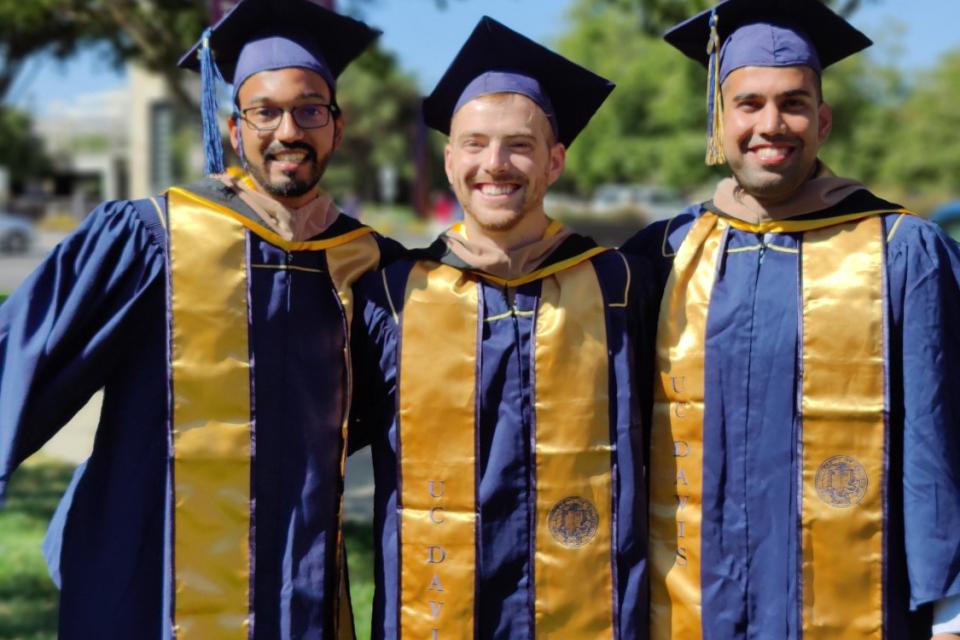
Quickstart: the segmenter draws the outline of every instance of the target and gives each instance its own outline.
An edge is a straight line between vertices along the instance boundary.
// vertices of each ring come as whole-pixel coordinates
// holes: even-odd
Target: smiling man
[[[960,627],[960,398],[955,391],[960,380],[960,250],[935,226],[869,192],[860,182],[834,176],[817,157],[834,124],[819,82],[823,68],[871,45],[867,38],[817,0],[728,0],[672,29],[665,39],[710,70],[709,163],[726,163],[734,175],[720,182],[711,200],[645,230],[622,248],[656,260],[663,289],[658,330],[650,461],[651,638],[658,639],[887,639],[953,637]]]
[[[426,123],[450,137],[444,154],[447,176],[465,212],[465,219],[416,256],[363,279],[356,289],[355,354],[381,363],[379,375],[361,379],[350,437],[372,441],[376,481],[377,582],[373,638],[639,638],[645,630],[645,498],[638,388],[630,366],[645,354],[639,337],[649,335],[645,273],[623,255],[603,248],[547,217],[543,195],[562,173],[566,150],[613,88],[610,83],[489,18],[482,19],[424,105]]]
[[[351,285],[363,272],[377,268],[394,248],[340,212],[318,182],[344,131],[336,99],[336,77],[378,34],[363,23],[332,13],[307,0],[243,0],[183,58],[181,65],[203,71],[204,98],[215,96],[213,61],[233,83],[235,112],[229,123],[230,136],[249,173],[222,173],[215,101],[205,101],[206,146],[214,176],[148,200],[109,202],[96,209],[0,308],[0,493],[17,466],[44,443],[100,388],[104,389],[103,409],[91,458],[79,468],[50,528],[46,549],[53,577],[60,582],[60,637],[117,639],[350,638],[349,602],[344,597],[340,527],[342,472],[351,375],[348,356]]]

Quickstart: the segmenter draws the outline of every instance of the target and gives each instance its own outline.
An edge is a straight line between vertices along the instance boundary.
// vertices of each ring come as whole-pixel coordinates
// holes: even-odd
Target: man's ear
[[[832,129],[832,110],[826,102],[821,102],[818,109],[818,139],[821,144],[827,140]]]
[[[562,143],[556,143],[549,149],[550,159],[548,177],[548,184],[553,184],[561,175],[565,166],[566,149]]]
[[[227,118],[227,124],[231,145],[235,152],[239,157],[239,139],[240,133],[236,115],[232,115]]]
[[[337,116],[334,120],[334,128],[333,149],[338,148],[342,139],[344,128],[344,121],[342,116]]]
[[[448,181],[449,184],[453,185],[452,157],[452,150],[451,145],[448,141],[444,148],[444,166]]]

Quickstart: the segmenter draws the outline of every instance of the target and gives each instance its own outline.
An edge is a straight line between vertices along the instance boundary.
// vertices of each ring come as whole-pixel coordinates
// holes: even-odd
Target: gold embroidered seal
[[[848,508],[860,503],[866,492],[868,485],[868,476],[862,464],[852,456],[840,455],[825,460],[819,467],[815,476],[815,487],[819,496],[826,504],[839,508]]]
[[[569,496],[557,502],[548,513],[548,524],[551,535],[563,546],[571,548],[578,548],[587,545],[595,538],[599,524],[599,516],[597,510],[591,502],[578,496]]]

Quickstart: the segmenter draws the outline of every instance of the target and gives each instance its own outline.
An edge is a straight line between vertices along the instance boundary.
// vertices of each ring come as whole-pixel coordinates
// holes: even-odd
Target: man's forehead
[[[812,88],[816,85],[818,76],[817,72],[808,66],[798,65],[790,66],[750,66],[742,67],[731,72],[723,82],[724,89],[731,86],[738,85],[768,84],[772,83],[794,85],[800,85],[806,88]]]
[[[312,70],[295,67],[287,67],[278,69],[265,70],[254,74],[245,80],[237,92],[238,99],[245,100],[260,100],[270,98],[282,93],[286,99],[294,99],[298,97],[309,97],[329,99],[332,93],[328,83],[322,75]]]
[[[514,93],[496,93],[479,96],[465,103],[454,115],[451,122],[451,135],[461,134],[468,130],[472,133],[478,133],[484,128],[509,128],[516,136],[524,133],[532,135],[538,133],[543,126],[550,127],[549,120],[541,108],[532,100],[526,96]]]

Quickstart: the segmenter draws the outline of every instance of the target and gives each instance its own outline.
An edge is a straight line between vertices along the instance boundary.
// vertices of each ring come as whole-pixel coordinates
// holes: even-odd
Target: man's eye
[[[316,106],[310,105],[299,107],[300,115],[309,118],[314,118],[318,117],[322,110],[322,108]]]
[[[255,108],[249,112],[252,117],[260,121],[270,121],[274,119],[279,115],[280,111],[279,109],[270,107],[262,107],[260,108]]]

